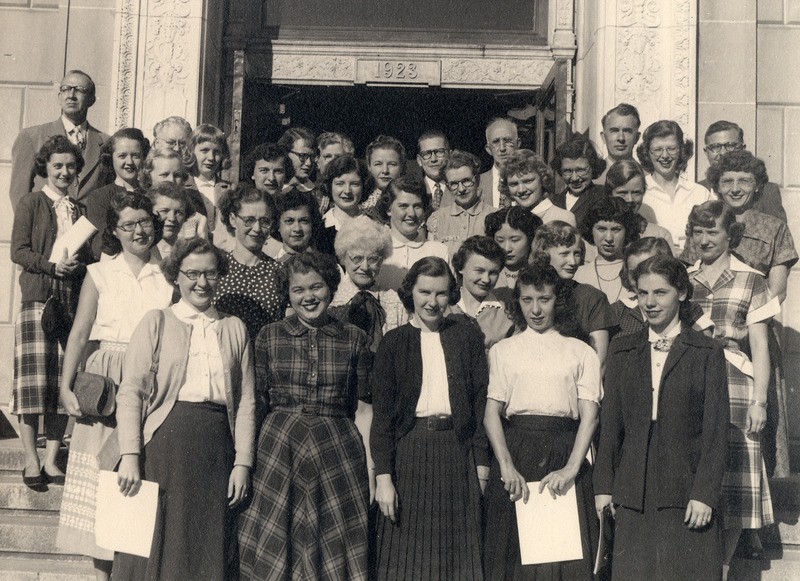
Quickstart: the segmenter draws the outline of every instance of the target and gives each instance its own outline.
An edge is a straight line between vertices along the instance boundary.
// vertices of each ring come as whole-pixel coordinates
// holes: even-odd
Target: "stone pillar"
[[[116,17],[117,35],[115,39],[112,88],[112,103],[110,125],[112,130],[125,126],[140,127],[149,138],[154,124],[165,117],[176,115],[184,117],[194,126],[200,121],[201,87],[203,83],[205,30],[207,23],[206,0],[117,0]]]
[[[696,140],[697,2],[688,0],[609,0],[602,2],[591,0],[576,0],[577,29],[579,33],[576,63],[576,97],[574,130],[583,131],[588,127],[591,138],[604,150],[600,137],[601,119],[605,112],[620,102],[630,103],[639,109],[643,128],[660,119],[674,119],[680,124],[687,137]],[[694,165],[690,164],[688,174],[694,177]]]

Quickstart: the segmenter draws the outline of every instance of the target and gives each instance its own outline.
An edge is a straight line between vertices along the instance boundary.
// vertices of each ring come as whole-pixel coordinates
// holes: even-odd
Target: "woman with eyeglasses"
[[[551,198],[554,206],[568,210],[574,214],[576,224],[580,225],[589,209],[599,200],[605,197],[604,187],[592,181],[601,176],[606,167],[606,162],[601,158],[592,142],[581,136],[577,136],[559,146],[551,163],[552,169],[559,175],[566,185],[564,189],[555,193]]]
[[[288,129],[276,143],[287,151],[294,168],[294,175],[284,188],[285,190],[294,187],[301,191],[311,192],[317,188],[313,178],[315,174],[317,156],[315,135],[309,130],[302,127]]]
[[[215,305],[219,310],[236,316],[245,322],[250,337],[254,340],[263,326],[283,318],[286,305],[278,290],[277,279],[278,263],[262,252],[276,214],[276,207],[272,196],[245,182],[240,182],[235,189],[230,189],[223,193],[219,203],[219,208],[222,222],[235,240],[235,245],[228,255],[230,272],[219,281],[215,301]]]
[[[106,227],[103,233],[104,247],[112,252],[112,258],[88,266],[81,290],[77,311],[64,354],[64,365],[60,388],[60,397],[63,407],[75,418],[61,508],[57,544],[65,552],[93,557],[97,579],[108,579],[114,552],[98,547],[95,541],[95,494],[101,468],[97,456],[109,438],[116,438],[114,415],[106,417],[84,415],[72,390],[74,378],[83,357],[87,344],[97,345],[86,361],[85,370],[108,377],[119,385],[125,351],[135,327],[149,310],[167,307],[172,302],[173,289],[162,276],[159,253],[155,248],[159,235],[151,201],[147,196],[136,193],[127,193],[110,200]]]
[[[644,132],[641,143],[637,148],[637,156],[646,174],[646,190],[640,213],[649,222],[654,223],[667,229],[672,237],[678,254],[684,246],[686,241],[685,225],[692,208],[713,198],[711,192],[704,187],[690,180],[685,174],[688,163],[693,154],[694,146],[691,140],[684,140],[684,134],[677,122],[670,120],[660,120],[649,126]]]
[[[203,238],[179,241],[169,259],[162,263],[164,277],[180,292],[180,300],[171,307],[148,312],[134,330],[125,358],[117,402],[118,435],[121,457],[117,479],[122,495],[136,495],[143,479],[159,484],[158,513],[149,558],[116,552],[112,578],[133,581],[149,579],[197,579],[221,581],[237,577],[236,507],[248,496],[254,456],[255,426],[254,370],[251,345],[245,325],[238,318],[218,312],[212,303],[220,280],[228,272],[225,254]],[[157,348],[160,356],[155,381],[156,389],[149,393],[151,367]]]

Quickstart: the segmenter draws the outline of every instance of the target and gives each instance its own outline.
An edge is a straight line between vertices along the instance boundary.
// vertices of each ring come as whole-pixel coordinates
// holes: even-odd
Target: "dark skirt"
[[[397,442],[395,462],[395,484],[399,500],[399,514],[397,524],[382,515],[378,515],[377,564],[377,580],[407,580],[421,581],[456,580],[463,581],[483,579],[480,548],[481,524],[480,504],[481,498],[475,463],[470,452],[458,440],[453,430],[428,431],[419,420],[416,427]]]
[[[487,580],[591,580],[599,530],[591,484],[591,468],[588,462],[584,462],[575,480],[583,558],[578,560],[523,566],[521,562],[515,507],[504,487],[498,461],[494,459],[491,467],[485,502],[486,528],[484,542],[484,563]],[[572,451],[579,422],[570,418],[543,416],[513,416],[506,425],[505,436],[508,448],[516,470],[529,482],[538,482],[552,471],[559,470],[565,466]]]
[[[259,438],[251,502],[239,518],[239,540],[242,580],[287,581],[298,579],[366,581],[368,557],[367,516],[369,500],[369,484],[363,440],[353,421],[346,417],[331,417],[272,410],[264,421]]]
[[[228,506],[227,489],[235,453],[225,406],[211,403],[191,403],[178,401],[145,447],[142,478],[159,484],[159,506],[150,559],[122,553],[116,553],[113,568],[113,579],[158,581],[189,580],[220,581],[237,578],[238,555],[236,551],[235,524],[233,513]]]
[[[684,521],[686,507],[658,508],[648,495],[648,483],[652,483],[655,477],[654,462],[650,461],[650,451],[657,449],[658,441],[653,437],[654,431],[651,426],[645,485],[644,512],[618,506],[616,510],[612,572],[612,581],[672,581],[678,579],[689,581],[712,581],[722,579],[722,557],[719,533],[719,514],[714,510],[711,523],[706,528],[695,530],[686,528]]]

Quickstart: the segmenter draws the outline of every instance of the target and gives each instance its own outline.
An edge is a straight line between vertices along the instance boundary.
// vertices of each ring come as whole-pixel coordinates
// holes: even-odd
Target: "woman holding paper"
[[[693,329],[690,305],[693,289],[685,268],[676,258],[661,255],[648,258],[633,270],[639,305],[650,327],[615,339],[610,348],[606,373],[606,392],[601,417],[600,439],[594,474],[595,503],[598,514],[610,505],[615,518],[614,550],[612,580],[673,579],[702,581],[721,578],[722,572],[718,509],[728,449],[727,438],[729,419],[726,364],[722,346]]]
[[[537,258],[535,263],[521,269],[513,292],[512,315],[521,332],[494,345],[489,352],[490,377],[484,425],[494,453],[484,505],[486,521],[484,562],[486,579],[592,579],[592,566],[597,534],[597,526],[592,503],[590,468],[585,458],[598,422],[598,408],[602,393],[599,360],[592,348],[582,341],[566,336],[576,324],[567,308],[569,287],[544,258]],[[567,493],[574,485],[577,499],[581,546],[574,550],[580,559],[547,563],[523,564],[514,503],[520,500],[527,504],[530,495],[549,494],[554,498]],[[552,528],[546,525],[534,535],[547,535],[558,529],[558,522]],[[527,482],[539,482],[538,487],[530,491]]]
[[[64,136],[55,136],[46,141],[35,157],[36,174],[48,179],[42,190],[29,193],[22,197],[14,215],[10,252],[12,261],[22,267],[19,278],[22,303],[15,325],[14,376],[11,394],[10,411],[19,417],[20,436],[25,456],[22,474],[24,483],[35,490],[46,490],[47,482],[63,480],[64,476],[55,463],[68,420],[64,409],[58,405],[58,386],[62,368],[63,344],[67,336],[56,337],[45,333],[42,324],[43,313],[49,296],[59,299],[70,315],[74,314],[81,282],[85,273],[85,263],[92,260],[86,244],[76,255],[69,255],[65,248],[62,255],[52,256],[53,247],[59,239],[66,235],[85,208],[69,197],[69,189],[84,165],[81,150]],[[46,442],[43,467],[37,454],[36,443],[39,420],[43,414]]]
[[[206,581],[221,581],[237,577],[235,507],[249,494],[255,435],[254,375],[250,341],[243,321],[215,311],[213,300],[219,279],[227,273],[226,255],[202,237],[178,241],[169,259],[161,263],[165,278],[180,290],[181,300],[171,307],[147,313],[132,334],[123,367],[122,380],[117,398],[117,418],[121,460],[117,478],[123,495],[136,494],[143,479],[159,484],[159,513],[149,559],[119,552],[115,556],[112,578],[130,581],[149,579],[196,579]],[[151,366],[158,361],[154,380],[151,384]]]
[[[89,342],[96,347],[86,360],[86,371],[109,377],[118,384],[121,380],[124,355],[132,332],[143,316],[152,309],[165,308],[171,303],[173,290],[161,273],[159,253],[154,249],[158,237],[153,207],[148,197],[138,193],[125,193],[109,198],[107,224],[102,234],[103,246],[114,257],[89,266],[82,287],[74,323],[66,346],[60,390],[60,400],[67,412],[76,418],[70,449],[65,486],[61,506],[57,545],[64,552],[94,557],[97,579],[108,579],[114,551],[98,547],[95,538],[95,503],[100,467],[97,456],[109,437],[117,438],[113,431],[116,424],[114,415],[107,417],[84,415],[72,390],[74,378]]]

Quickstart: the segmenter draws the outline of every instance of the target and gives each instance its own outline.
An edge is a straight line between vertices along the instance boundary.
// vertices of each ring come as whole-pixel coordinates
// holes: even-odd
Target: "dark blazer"
[[[594,473],[594,494],[611,494],[615,503],[636,510],[643,510],[648,453],[654,456],[656,479],[646,483],[647,494],[652,495],[659,508],[668,507],[685,508],[691,498],[716,509],[718,504],[727,457],[727,434],[729,422],[729,406],[726,367],[722,346],[709,337],[685,327],[670,350],[664,368],[659,392],[658,413],[653,435],[657,445],[648,450],[652,411],[651,353],[647,329],[613,339],[607,360],[604,385],[605,391],[601,412],[599,448]]]
[[[379,345],[373,369],[372,384],[373,419],[370,436],[371,451],[377,474],[392,474],[394,470],[395,447],[397,442],[414,427],[415,411],[421,393],[422,375],[421,330],[408,323],[387,333]],[[456,435],[463,446],[472,447],[477,465],[488,466],[488,441],[482,424],[487,396],[488,378],[488,367],[482,334],[473,326],[458,319],[446,318],[440,327],[440,336],[444,353],[449,384],[449,397]]]
[[[493,190],[492,173],[493,167],[480,175],[478,186],[480,195],[486,205],[490,206],[494,206],[493,197]],[[510,197],[501,191],[500,196],[499,208],[506,208],[511,206],[513,201]]]
[[[55,241],[57,230],[57,220],[53,203],[44,192],[29,192],[20,202],[14,215],[10,252],[12,261],[23,268],[19,278],[22,302],[45,302],[50,295],[56,264],[48,260]],[[84,265],[92,261],[89,245],[85,245],[78,251],[78,258]],[[85,268],[80,268],[71,278],[77,291],[85,273]],[[85,207],[73,200],[75,207],[73,214],[74,220],[85,213]]]
[[[12,166],[9,193],[13,209],[15,209],[24,195],[32,191],[41,189],[46,182],[46,179],[35,175],[34,164],[35,156],[47,139],[55,135],[67,135],[62,121],[60,117],[53,122],[22,129],[12,145]],[[89,191],[106,184],[100,182],[100,148],[109,137],[87,123],[86,142],[84,152],[84,167],[70,192],[70,196],[81,201]]]
[[[592,183],[578,198],[570,211],[575,215],[577,225],[579,229],[589,210],[596,202],[606,197],[605,186]],[[551,200],[555,206],[566,209],[566,197],[568,188],[565,188],[559,192],[554,193],[551,197]]]

